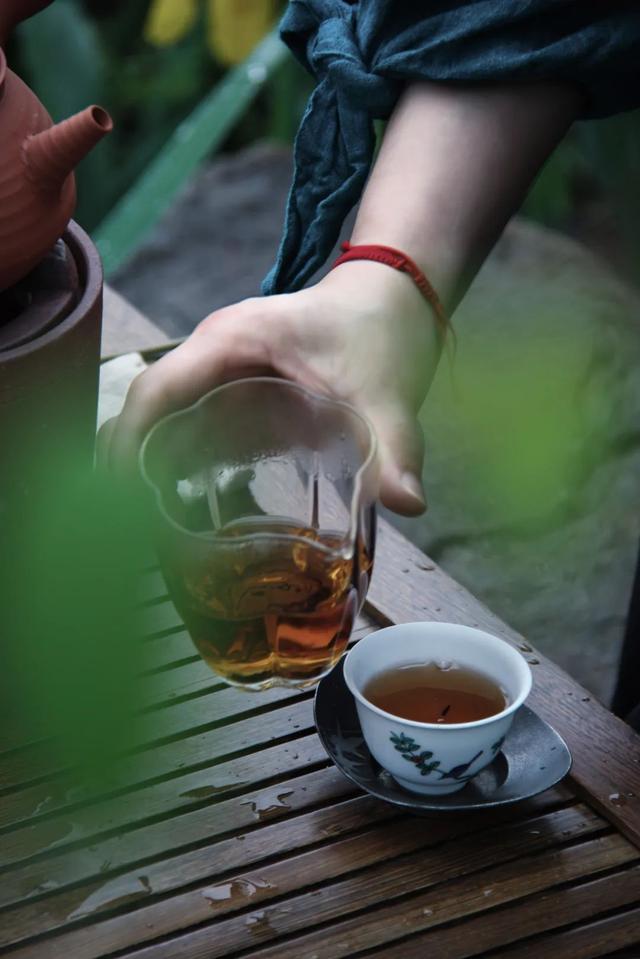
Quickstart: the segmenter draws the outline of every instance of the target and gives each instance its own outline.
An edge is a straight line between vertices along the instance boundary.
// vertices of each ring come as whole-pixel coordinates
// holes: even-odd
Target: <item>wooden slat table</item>
[[[566,738],[575,759],[572,774],[563,784],[531,800],[502,810],[427,819],[408,816],[359,792],[327,759],[313,728],[312,694],[278,690],[252,695],[222,685],[199,659],[166,593],[160,572],[150,569],[144,582],[152,673],[140,692],[147,719],[137,752],[121,760],[119,790],[109,797],[70,794],[44,743],[5,750],[0,765],[0,953],[20,959],[95,959],[112,955],[129,959],[290,959],[336,959],[361,956],[400,959],[487,957],[551,959],[640,959],[640,738],[388,525],[382,521],[370,598],[354,632],[354,640],[384,624],[420,619],[459,622],[484,628],[518,645],[532,665],[535,681],[530,704]],[[40,778],[30,777],[35,761]]]

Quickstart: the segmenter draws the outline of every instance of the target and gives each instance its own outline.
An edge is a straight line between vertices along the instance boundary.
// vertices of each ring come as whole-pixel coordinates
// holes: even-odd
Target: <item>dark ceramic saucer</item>
[[[457,793],[440,797],[413,794],[401,788],[386,770],[382,769],[372,756],[363,738],[354,700],[345,683],[342,659],[318,685],[314,705],[315,722],[321,742],[335,765],[353,782],[371,795],[416,814],[428,814],[451,811],[466,811],[503,806],[531,797],[557,784],[568,772],[571,766],[571,756],[563,739],[544,721],[526,706],[520,708],[502,748],[493,762]]]

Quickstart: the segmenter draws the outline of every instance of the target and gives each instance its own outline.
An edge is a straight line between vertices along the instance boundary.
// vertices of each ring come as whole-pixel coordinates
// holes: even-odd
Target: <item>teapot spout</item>
[[[94,105],[55,125],[34,135],[27,137],[23,145],[23,156],[29,178],[39,189],[49,193],[60,190],[67,177],[90,150],[112,129],[113,123],[108,113],[100,107]]]

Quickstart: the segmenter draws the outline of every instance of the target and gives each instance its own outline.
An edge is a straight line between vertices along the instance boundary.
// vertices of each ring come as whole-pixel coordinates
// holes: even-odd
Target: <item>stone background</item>
[[[475,594],[606,702],[611,693],[640,529],[640,299],[587,249],[560,234],[517,219],[510,225],[454,317],[457,350],[443,363],[421,414],[427,440],[425,482],[431,508],[417,521],[388,517]],[[201,317],[215,308],[256,293],[277,248],[291,169],[289,150],[261,144],[238,155],[219,158],[195,177],[135,257],[112,279],[113,285],[173,337],[187,334]]]

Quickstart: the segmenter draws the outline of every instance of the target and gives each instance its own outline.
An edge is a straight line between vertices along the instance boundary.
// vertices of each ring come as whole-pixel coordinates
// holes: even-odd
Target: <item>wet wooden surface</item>
[[[640,948],[640,738],[385,523],[381,524],[372,589],[352,641],[386,623],[421,619],[459,622],[483,627],[519,645],[531,663],[536,681],[530,704],[566,738],[575,759],[571,777],[556,788],[508,809],[427,819],[408,816],[358,791],[329,761],[313,729],[312,694],[278,690],[251,695],[223,686],[201,661],[168,598],[160,572],[151,569],[144,578],[147,668],[139,690],[145,719],[136,732],[136,750],[119,761],[110,795],[73,790],[50,742],[26,743],[0,730],[0,954],[25,959],[215,959],[333,959],[366,956],[396,959],[487,957],[551,959],[639,959]]]
[[[574,776],[538,797],[507,809],[438,819],[414,818],[362,794],[329,763],[313,728],[312,694],[278,690],[252,695],[222,685],[198,657],[167,595],[159,572],[149,571],[144,586],[151,667],[146,694],[149,722],[140,727],[138,751],[121,759],[112,796],[73,794],[46,743],[27,744],[3,754],[0,802],[0,949],[9,956],[75,959],[122,956],[139,959],[213,959],[219,957],[326,959],[359,956],[454,959],[469,956],[604,957],[640,944],[640,854],[636,802],[640,740],[537,652],[525,650],[537,677],[533,705],[564,734],[576,756]],[[476,623],[518,643],[524,642],[392,529],[382,523],[374,582],[352,641],[385,623],[420,618]],[[625,804],[608,800],[614,784]]]

